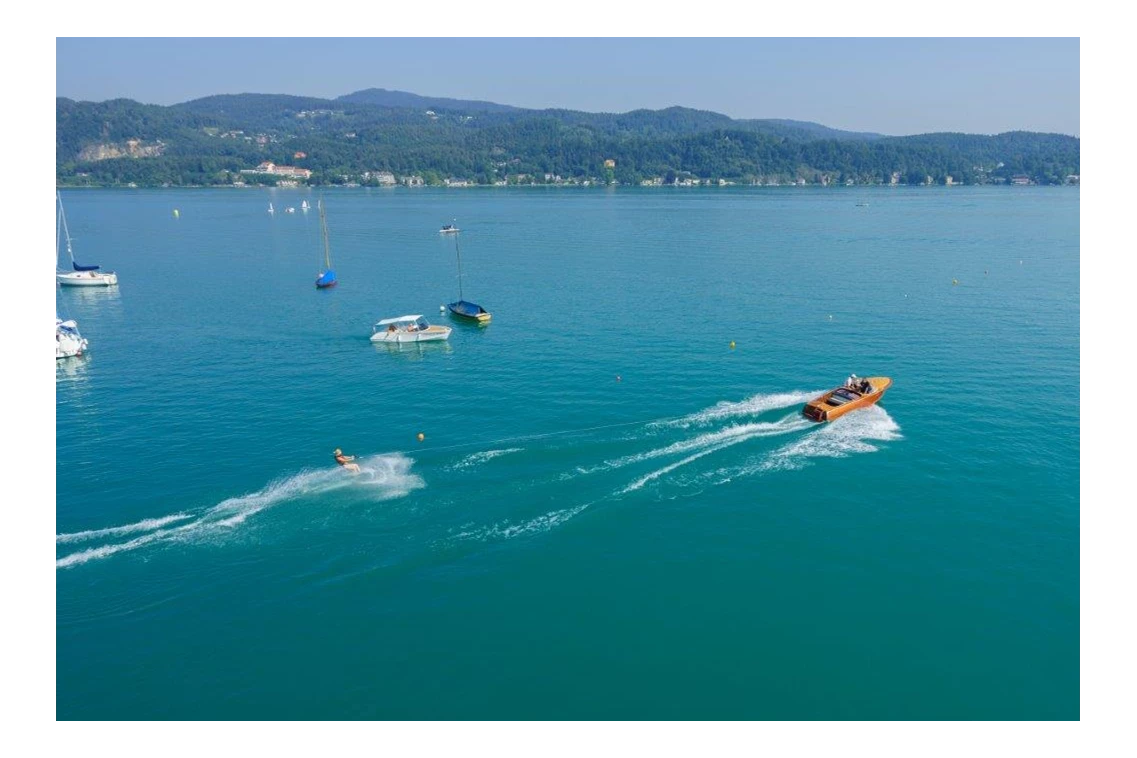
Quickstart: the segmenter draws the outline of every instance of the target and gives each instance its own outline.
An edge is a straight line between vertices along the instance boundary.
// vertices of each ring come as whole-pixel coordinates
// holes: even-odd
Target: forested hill
[[[526,109],[484,101],[473,101],[448,98],[433,98],[405,92],[375,88],[371,88],[335,98],[336,102],[352,104],[367,104],[384,107],[409,108],[423,111],[440,109],[473,112],[491,112],[498,113],[523,111]]]
[[[371,89],[332,99],[260,94],[216,95],[172,106],[147,105],[123,99],[94,103],[57,98],[57,181],[62,184],[198,185],[279,182],[280,176],[242,173],[265,161],[311,170],[309,184],[390,182],[392,177],[419,177],[426,183],[512,184],[517,183],[815,183],[826,184],[955,183],[1062,183],[1079,174],[1079,139],[1063,135],[1015,132],[992,136],[944,133],[902,137],[836,130],[819,124],[788,120],[737,120],[721,114],[680,107],[613,114],[556,109],[533,110],[486,102],[424,97],[410,93]]]

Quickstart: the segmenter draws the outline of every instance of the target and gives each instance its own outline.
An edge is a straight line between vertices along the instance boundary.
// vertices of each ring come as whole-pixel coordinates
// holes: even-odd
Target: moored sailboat
[[[458,237],[456,233],[455,238],[456,255],[458,270],[459,294],[459,300],[448,304],[449,311],[455,316],[482,324],[488,323],[493,316],[481,306],[473,302],[465,301],[462,289],[462,275]]]
[[[324,268],[315,281],[316,288],[321,289],[331,288],[337,284],[337,279],[334,271],[331,267],[330,258],[330,249],[328,239],[328,235],[325,210],[321,199],[318,203],[322,233],[324,256]]]
[[[66,286],[105,286],[118,285],[117,275],[113,272],[102,272],[99,265],[90,265],[86,266],[78,264],[74,257],[72,245],[62,204],[61,195],[57,192],[58,209],[57,220],[57,271],[56,276],[58,284]],[[66,248],[72,265],[73,271],[59,270],[58,263],[59,232],[62,227],[66,243]]]

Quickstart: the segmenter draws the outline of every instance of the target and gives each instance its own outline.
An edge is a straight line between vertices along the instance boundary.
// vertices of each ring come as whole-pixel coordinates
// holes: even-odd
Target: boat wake
[[[623,467],[656,458],[694,451],[702,451],[697,456],[758,437],[780,435],[807,428],[810,424],[805,419],[795,416],[788,416],[776,422],[759,422],[747,424],[736,424],[714,432],[708,432],[687,440],[681,440],[663,447],[614,459],[592,467],[579,467],[578,472],[584,474]]]
[[[736,467],[720,469],[707,475],[714,484],[725,484],[739,478],[768,472],[801,469],[817,458],[841,458],[855,454],[876,452],[879,448],[877,443],[901,439],[900,427],[885,409],[876,404],[845,415],[833,422],[822,425],[814,432]]]
[[[639,435],[619,438],[620,443],[654,441],[659,446],[606,460],[596,464],[576,466],[573,471],[560,473],[558,480],[562,482],[580,477],[615,472],[649,462],[664,463],[587,503],[551,511],[528,519],[502,519],[481,528],[468,523],[452,532],[450,540],[495,541],[544,532],[560,526],[598,502],[619,500],[654,483],[685,487],[725,484],[740,477],[804,467],[812,459],[824,457],[834,458],[878,450],[878,443],[900,438],[899,427],[883,408],[875,406],[852,412],[834,422],[821,425],[802,417],[798,411],[803,403],[823,393],[823,389],[811,392],[792,392],[755,395],[740,402],[722,402],[687,416],[648,423]],[[763,438],[792,436],[791,440],[779,446],[764,445],[741,465],[722,467],[678,479],[669,474],[726,449]],[[510,451],[492,451],[470,455],[452,468],[471,466]],[[691,436],[664,444],[660,437],[678,430],[696,432]],[[766,421],[756,417],[783,410],[781,418]],[[606,490],[603,477],[596,483]],[[783,411],[791,406],[795,410],[787,415]]]
[[[225,500],[199,514],[179,513],[120,526],[56,535],[56,545],[100,541],[104,543],[60,557],[56,563],[57,568],[66,568],[156,543],[197,541],[214,534],[229,532],[257,513],[282,503],[345,488],[356,488],[371,501],[399,498],[426,485],[420,477],[409,472],[414,460],[400,454],[391,454],[360,458],[361,475],[354,476],[338,469],[308,470],[273,482],[261,490]],[[105,539],[138,533],[137,537],[126,541],[106,543]]]
[[[179,513],[163,517],[142,520],[133,524],[101,529],[90,530],[67,534],[57,534],[56,539],[57,544],[84,542],[107,537],[115,537],[136,532],[152,531],[170,523],[193,518],[192,514]]]
[[[588,508],[594,503],[587,503],[578,506],[552,511],[530,519],[515,523],[507,520],[503,520],[487,526],[476,528],[469,524],[460,531],[451,535],[450,539],[454,541],[463,540],[487,541],[492,540],[506,540],[524,535],[545,532],[559,526]]]
[[[816,390],[811,392],[799,391],[780,393],[762,393],[738,402],[722,401],[707,409],[678,418],[652,423],[652,427],[675,427],[686,428],[711,424],[726,419],[759,415],[763,413],[784,408],[803,405],[807,401],[822,394],[825,390]]]
[[[473,467],[498,457],[512,453],[521,452],[524,448],[509,448],[478,452],[468,455],[460,461],[447,468],[450,470],[461,470]]]
[[[517,456],[520,465],[504,468],[506,496],[499,510],[485,504],[477,521],[470,522],[468,510],[455,511],[449,526],[439,523],[441,510],[431,517],[430,531],[442,527],[441,545],[467,541],[494,542],[553,531],[599,503],[615,503],[668,489],[690,492],[748,477],[801,468],[820,458],[839,458],[878,450],[883,442],[900,439],[900,428],[884,409],[875,405],[849,413],[828,424],[816,424],[799,415],[800,405],[821,391],[759,394],[738,402],[721,402],[689,415],[637,425],[635,432],[607,430],[542,450],[540,446],[508,447],[496,440],[497,447],[438,462],[441,471],[455,472],[450,486],[464,486],[469,475],[480,476],[479,468],[502,456]],[[415,461],[401,452],[360,458],[361,474],[356,477],[340,469],[307,470],[272,482],[260,490],[231,498],[203,510],[179,512],[122,525],[56,535],[58,550],[74,550],[57,558],[57,568],[66,568],[156,544],[202,541],[230,533],[253,516],[275,506],[342,490],[346,499],[372,501],[403,497],[426,484],[410,470]],[[565,468],[566,457],[594,461]],[[493,487],[488,469],[482,484]],[[577,479],[569,490],[564,481]],[[439,491],[445,501],[446,484]],[[562,494],[574,498],[565,504]]]

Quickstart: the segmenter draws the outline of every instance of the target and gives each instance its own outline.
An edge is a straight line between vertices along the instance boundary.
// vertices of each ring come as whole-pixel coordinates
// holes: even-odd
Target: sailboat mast
[[[459,300],[463,302],[464,298],[462,288],[462,277],[460,257],[460,249],[458,239],[461,233],[455,233],[456,252],[458,273],[459,289]]]
[[[56,243],[56,267],[58,270],[58,261],[59,245],[61,226],[61,215],[58,208],[57,210],[57,220]],[[57,195],[58,198],[58,192]]]
[[[66,246],[70,257],[73,263],[74,261],[72,247],[61,198],[61,196],[57,191],[57,198],[59,206],[60,219],[61,219],[66,241]]]
[[[321,223],[325,258],[326,270],[331,268],[330,259],[330,251],[328,239],[325,210],[321,200],[319,201],[319,208]]]

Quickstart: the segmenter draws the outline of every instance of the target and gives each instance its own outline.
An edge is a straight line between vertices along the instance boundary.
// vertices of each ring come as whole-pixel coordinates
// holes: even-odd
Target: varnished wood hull
[[[802,412],[805,417],[816,422],[825,422],[832,421],[855,410],[875,404],[882,398],[886,390],[891,386],[892,380],[888,377],[866,377],[873,390],[868,393],[850,392],[844,387],[838,387],[806,403]],[[840,404],[832,404],[832,400],[841,400]],[[854,396],[853,399],[844,399],[848,396]]]

